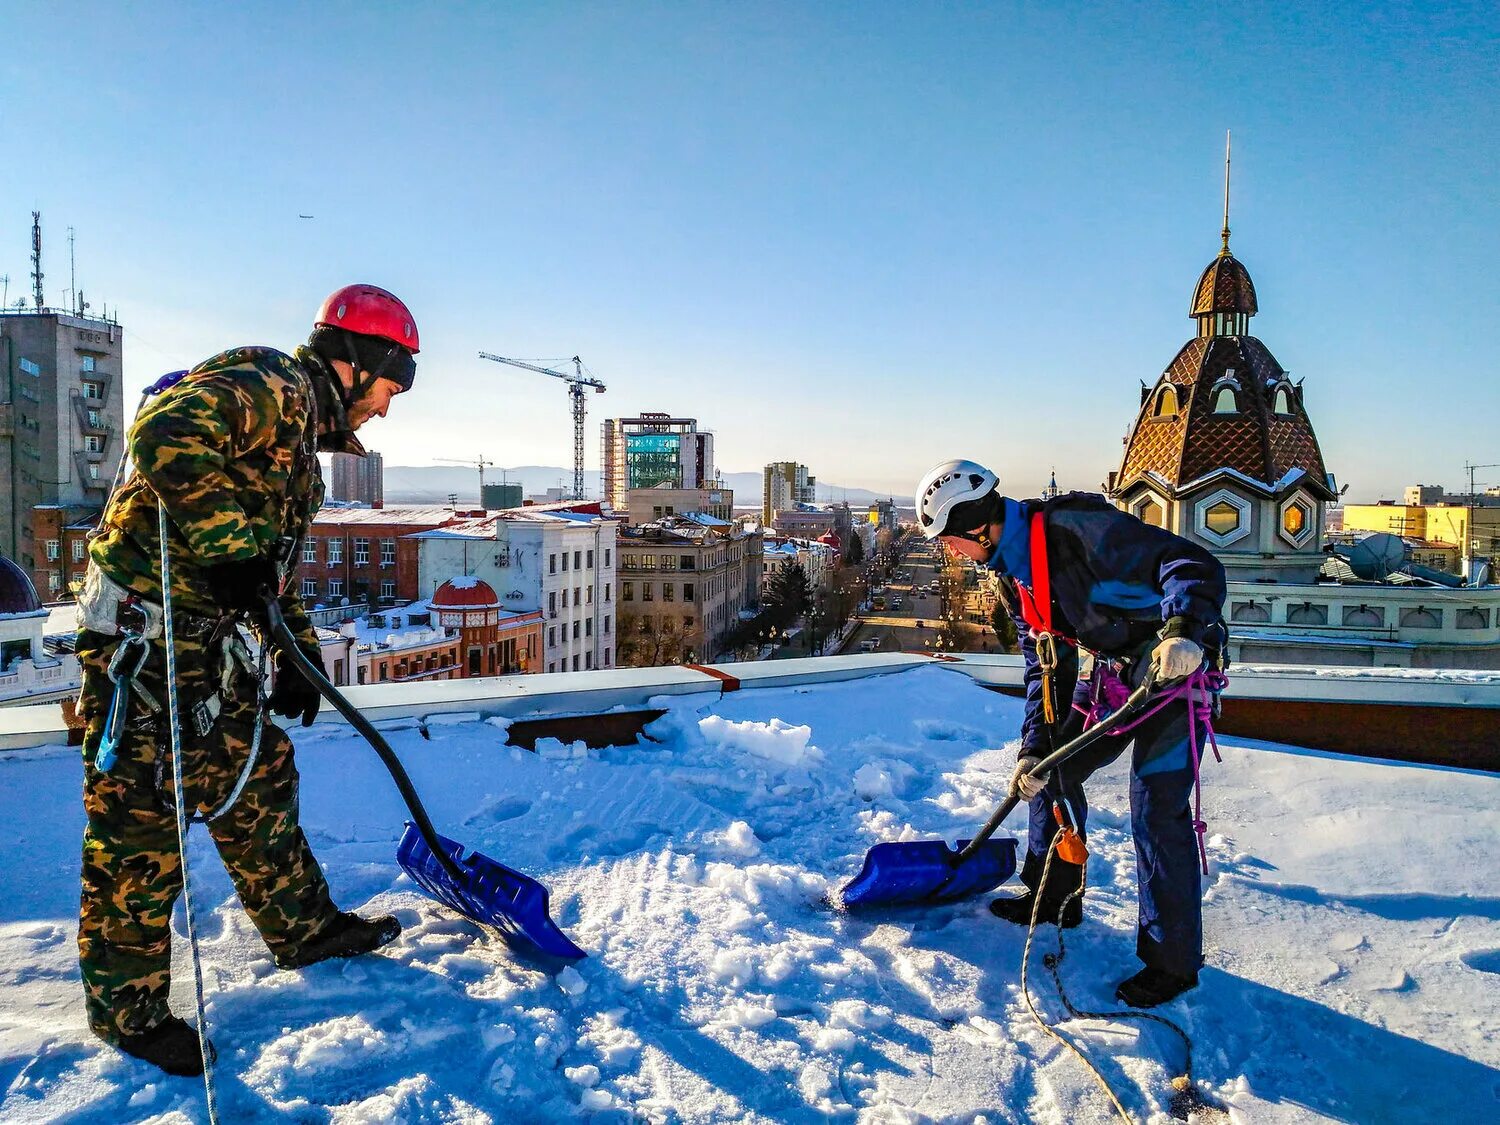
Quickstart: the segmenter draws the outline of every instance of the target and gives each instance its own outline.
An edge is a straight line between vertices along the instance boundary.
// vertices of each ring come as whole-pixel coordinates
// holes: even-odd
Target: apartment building
[[[604,515],[599,503],[571,502],[555,505],[526,507],[461,519],[449,525],[404,536],[402,541],[413,552],[418,589],[429,598],[443,582],[461,575],[478,579],[493,587],[504,610],[523,613],[539,612],[543,635],[536,671],[577,671],[614,666],[616,658],[616,538],[619,522]]]
[[[704,516],[688,516],[620,528],[620,613],[628,634],[622,642],[632,664],[643,665],[710,661],[719,657],[724,635],[738,622],[740,612],[758,606],[764,535],[758,526],[748,527]]]
[[[727,522],[733,520],[734,489],[714,486],[695,488],[634,488],[627,491],[627,507],[623,513],[627,523],[642,524],[680,515],[702,514]]]
[[[98,517],[115,474],[123,445],[124,411],[122,386],[123,334],[119,324],[43,308],[39,311],[0,313],[0,487],[0,553],[17,561],[44,598],[51,600],[67,597],[70,547],[60,529]],[[38,509],[58,514],[40,516],[44,527],[37,530]]]
[[[342,599],[384,608],[416,600],[419,596],[415,549],[409,546],[404,554],[397,550],[401,537],[447,525],[474,516],[474,512],[460,513],[443,506],[408,506],[383,508],[322,508],[301,548],[297,566],[298,589],[307,605],[338,605]]]
[[[798,504],[814,504],[816,500],[816,478],[809,474],[807,466],[794,461],[772,462],[764,467],[763,480],[762,522],[769,527],[774,523],[777,513]]]
[[[367,451],[363,456],[345,453],[333,453],[330,458],[331,476],[328,499],[335,502],[367,504],[377,508],[383,505],[383,457],[377,452]]]

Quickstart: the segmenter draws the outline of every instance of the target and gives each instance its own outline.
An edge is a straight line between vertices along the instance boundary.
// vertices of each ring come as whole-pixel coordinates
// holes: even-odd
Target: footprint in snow
[[[524,798],[504,797],[487,802],[464,820],[465,826],[482,822],[487,823],[499,823],[524,816],[532,807],[532,802]]]

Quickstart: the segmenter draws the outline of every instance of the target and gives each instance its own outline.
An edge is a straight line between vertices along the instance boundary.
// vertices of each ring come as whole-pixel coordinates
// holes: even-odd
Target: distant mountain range
[[[384,490],[387,503],[443,504],[450,494],[456,494],[460,505],[478,505],[478,474],[476,469],[459,466],[435,465],[431,466],[385,466],[384,471]],[[485,469],[485,483],[520,482],[524,496],[540,495],[550,488],[571,487],[572,471],[563,467],[527,465],[503,469]],[[762,474],[756,472],[724,473],[723,482],[735,491],[736,507],[759,505],[762,497]],[[816,488],[819,502],[846,502],[857,506],[888,498],[890,494],[820,482]],[[598,496],[601,488],[601,472],[590,470],[585,473],[585,488],[589,495]],[[898,503],[908,503],[906,497],[896,497]]]

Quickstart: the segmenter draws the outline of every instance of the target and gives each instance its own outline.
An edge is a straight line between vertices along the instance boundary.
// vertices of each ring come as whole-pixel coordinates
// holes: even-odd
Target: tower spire
[[[1229,255],[1230,230],[1229,221],[1231,146],[1231,136],[1230,131],[1226,130],[1223,227],[1221,232],[1222,244],[1221,255]]]

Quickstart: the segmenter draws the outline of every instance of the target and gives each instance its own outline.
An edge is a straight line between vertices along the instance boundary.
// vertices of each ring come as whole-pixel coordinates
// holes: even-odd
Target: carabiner
[[[115,687],[95,763],[95,770],[107,773],[115,763],[127,716],[132,688],[149,654],[149,644],[137,633],[125,632],[108,666],[107,675]],[[138,649],[133,666],[126,669],[132,647]]]

